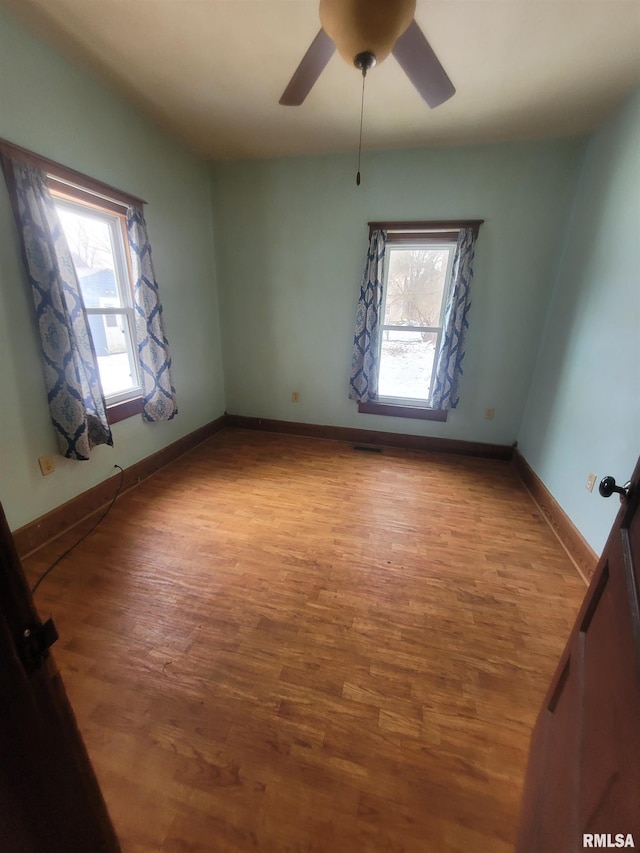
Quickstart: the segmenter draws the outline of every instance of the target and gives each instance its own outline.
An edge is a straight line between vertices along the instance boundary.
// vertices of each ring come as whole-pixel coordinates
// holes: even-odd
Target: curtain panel
[[[113,440],[107,418],[105,401],[100,383],[96,355],[80,288],[70,252],[48,187],[46,174],[34,165],[2,155],[3,165],[12,200],[26,268],[34,302],[43,358],[44,375],[51,420],[57,435],[61,454],[69,459],[88,460],[92,447],[102,444],[113,445]]]
[[[134,296],[136,323],[136,334],[143,401],[143,418],[151,423],[171,419],[178,413],[175,391],[171,375],[171,361],[168,342],[164,329],[163,312],[153,268],[147,228],[142,208],[129,207],[127,211],[127,229],[134,281]]]
[[[364,271],[357,308],[349,391],[349,398],[358,402],[369,402],[377,399],[378,385],[378,371],[380,336],[380,319],[383,307],[384,264],[385,260],[387,232],[383,230],[374,230],[371,235]]]
[[[438,357],[433,391],[431,401],[431,408],[442,410],[456,408],[459,401],[459,386],[463,371],[463,363],[470,305],[470,290],[473,277],[473,262],[477,232],[471,226],[460,229],[453,261],[451,296],[446,310],[443,331],[443,340]]]

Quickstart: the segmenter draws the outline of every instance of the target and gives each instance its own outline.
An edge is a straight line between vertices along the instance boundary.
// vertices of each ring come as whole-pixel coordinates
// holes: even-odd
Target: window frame
[[[88,316],[124,316],[131,348],[127,347],[130,367],[137,380],[137,386],[105,397],[108,422],[112,424],[141,413],[143,409],[141,374],[135,339],[135,312],[133,272],[129,248],[126,221],[126,212],[128,205],[99,195],[72,182],[66,181],[47,171],[49,190],[55,203],[74,211],[85,212],[90,216],[93,210],[95,216],[108,224],[114,246],[114,264],[117,268],[115,276],[117,289],[122,307],[112,308],[84,308]]]
[[[430,240],[441,243],[447,242],[456,244],[461,230],[472,226],[477,236],[480,226],[485,220],[439,220],[437,221],[407,221],[391,222],[379,221],[369,222],[369,240],[374,230],[383,230],[387,232],[386,245],[394,247],[404,245],[408,247],[417,243],[425,244]],[[385,396],[379,399],[357,403],[359,413],[445,422],[448,418],[448,410],[435,409],[419,401]],[[449,270],[449,279],[443,299],[441,317],[444,322],[443,311],[450,294],[452,283],[452,277]],[[386,284],[389,265],[385,263],[385,276],[384,289],[386,303]],[[433,394],[433,370],[429,397]],[[439,351],[438,345],[434,358],[434,369]],[[378,356],[378,371],[380,367],[380,356]],[[383,344],[381,333],[379,347]],[[451,256],[451,266],[454,260]]]
[[[384,298],[378,354],[378,372],[382,365],[383,332],[394,330],[436,334],[436,344],[434,352],[434,365],[431,374],[428,395],[424,398],[412,398],[378,393],[379,404],[395,406],[400,408],[431,409],[429,402],[431,400],[435,376],[434,372],[442,340],[445,309],[452,285],[452,272],[457,236],[444,238],[434,234],[409,240],[405,239],[397,240],[392,237],[387,239],[387,253],[383,291]],[[433,250],[443,248],[448,252],[445,280],[440,306],[439,317],[441,322],[439,326],[406,326],[384,323],[386,315],[391,252],[426,248]]]
[[[141,208],[148,203],[143,199],[34,152],[0,137],[0,158],[4,166],[5,158],[16,158],[31,164],[45,173],[50,191],[65,192],[88,205],[94,204],[125,216],[129,207]],[[107,404],[107,417],[110,425],[143,412],[144,402],[141,392],[140,395],[124,401]],[[17,205],[15,190],[10,179],[8,184],[11,203],[15,209]],[[125,244],[126,254],[129,259],[128,239],[125,232]]]

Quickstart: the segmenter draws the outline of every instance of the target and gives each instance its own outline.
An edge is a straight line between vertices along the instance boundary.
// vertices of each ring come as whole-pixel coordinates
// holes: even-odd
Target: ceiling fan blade
[[[280,105],[293,106],[301,105],[316,82],[335,50],[335,45],[332,39],[321,28],[300,63],[279,101]]]
[[[395,57],[421,96],[431,108],[435,108],[446,101],[454,95],[456,90],[437,57],[418,25],[414,20],[408,28],[397,40],[392,52]]]

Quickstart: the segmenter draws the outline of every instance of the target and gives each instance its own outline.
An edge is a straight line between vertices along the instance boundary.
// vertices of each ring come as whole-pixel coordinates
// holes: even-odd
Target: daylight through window
[[[83,297],[96,353],[103,392],[109,405],[140,395],[140,383],[134,339],[135,335],[133,298],[129,262],[126,248],[126,224],[124,215],[78,201],[55,196],[55,206],[68,243]]]
[[[455,239],[428,236],[410,241],[405,238],[396,244],[389,234],[385,272],[383,314],[382,318],[378,386],[378,398],[380,402],[428,406],[432,392],[437,354],[440,348],[445,307],[451,284],[452,263],[456,245]]]

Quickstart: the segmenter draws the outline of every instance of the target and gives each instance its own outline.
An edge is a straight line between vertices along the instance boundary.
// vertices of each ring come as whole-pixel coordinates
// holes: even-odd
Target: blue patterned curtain
[[[362,403],[377,399],[379,350],[380,338],[379,319],[382,311],[383,299],[384,263],[386,247],[386,231],[377,230],[372,232],[361,286],[356,318],[349,392],[349,398]]]
[[[57,433],[61,455],[71,459],[87,460],[93,447],[100,444],[112,445],[113,441],[106,414],[106,407],[100,383],[96,355],[76,274],[67,243],[48,187],[45,173],[28,163],[3,157],[8,182],[12,183],[14,210],[24,253],[25,263],[34,301],[43,356],[45,381],[52,423]]]
[[[463,362],[465,351],[465,342],[468,325],[468,314],[470,307],[470,288],[473,276],[472,266],[474,254],[476,234],[472,227],[460,229],[453,262],[451,295],[446,309],[443,330],[443,340],[440,350],[436,367],[436,374],[431,402],[431,408],[445,410],[457,407],[459,400],[459,382],[463,372]]]
[[[164,331],[163,314],[152,264],[151,253],[146,224],[142,209],[130,207],[127,212],[127,229],[134,276],[134,292],[136,319],[136,332],[143,398],[143,419],[154,422],[172,419],[178,412],[171,376],[171,360],[166,336]]]

